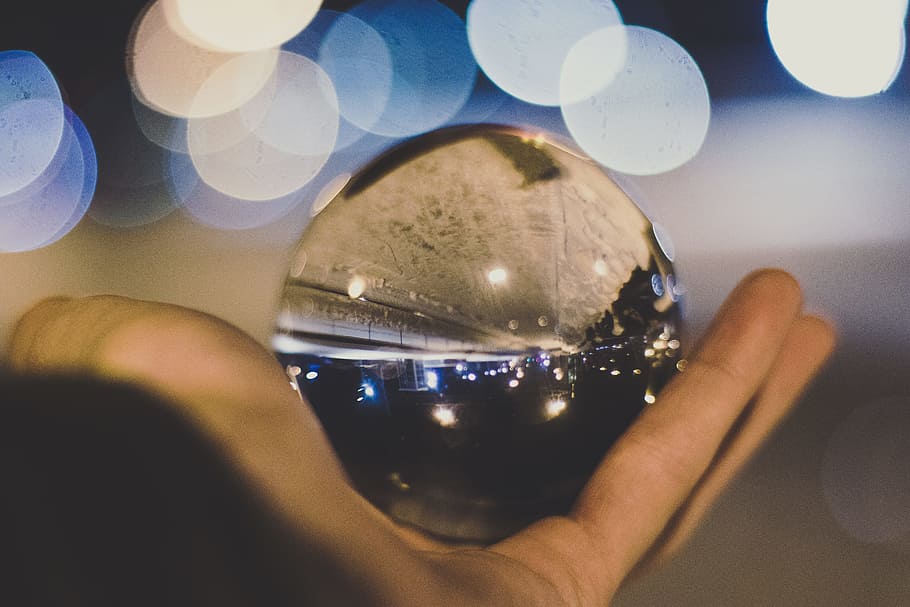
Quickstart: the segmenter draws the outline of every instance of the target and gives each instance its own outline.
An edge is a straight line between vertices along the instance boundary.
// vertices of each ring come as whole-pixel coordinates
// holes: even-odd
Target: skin
[[[544,519],[512,537],[489,547],[451,547],[394,524],[351,489],[313,412],[299,401],[272,355],[239,330],[211,316],[174,306],[109,296],[45,300],[26,314],[17,326],[10,345],[10,364],[21,373],[74,372],[137,383],[163,396],[199,423],[297,532],[325,550],[367,583],[379,605],[606,606],[624,581],[664,562],[682,545],[720,493],[792,407],[833,349],[834,333],[825,321],[803,313],[800,287],[790,275],[778,270],[761,270],[746,277],[730,295],[689,360],[685,372],[677,376],[608,453],[568,516]],[[338,588],[338,603],[344,604],[345,588]]]

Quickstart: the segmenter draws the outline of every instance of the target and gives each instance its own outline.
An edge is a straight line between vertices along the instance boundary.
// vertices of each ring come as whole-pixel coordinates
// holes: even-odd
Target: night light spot
[[[487,277],[489,282],[494,285],[504,283],[508,277],[506,270],[502,268],[494,268],[488,272]]]
[[[556,417],[563,413],[567,408],[567,404],[565,400],[560,398],[561,399],[552,399],[545,404],[545,414],[548,419],[551,419]]]
[[[61,144],[65,126],[64,108],[59,88],[49,68],[33,53],[25,51],[0,51],[0,160],[0,198],[22,190],[37,180],[34,190],[22,195],[26,197],[43,188],[48,183],[40,180],[56,156]]]
[[[371,132],[390,137],[404,137],[431,130],[444,125],[454,117],[465,104],[474,86],[477,69],[467,38],[464,22],[451,10],[435,0],[368,0],[353,8],[351,13],[365,22],[380,34],[389,50],[393,68],[392,85],[387,103],[379,119],[369,128]]]
[[[438,388],[439,383],[439,379],[437,373],[433,371],[427,371],[425,375],[426,383],[428,388],[434,390]]]
[[[873,0],[832,2],[823,0],[769,0],[767,6],[767,23],[770,40],[779,60],[794,77],[810,88],[829,95],[844,97],[858,97],[876,94],[885,90],[893,83],[903,62],[906,43],[904,24],[907,8],[907,0]]]
[[[436,405],[432,411],[432,416],[440,426],[447,427],[451,427],[456,425],[458,420],[455,411],[448,405]]]
[[[366,281],[361,277],[355,277],[348,283],[347,293],[350,298],[356,299],[362,296],[366,289]]]
[[[662,297],[665,292],[663,280],[660,274],[653,274],[651,278],[651,282],[652,290],[657,297]]]
[[[698,152],[706,136],[710,115],[710,103],[704,78],[691,56],[673,40],[656,31],[640,27],[625,27],[628,50],[626,65],[609,85],[587,100],[563,106],[562,111],[569,130],[581,148],[595,160],[612,169],[630,174],[645,175],[669,171],[687,162]],[[609,35],[616,27],[592,35]]]
[[[556,0],[543,0],[531,3],[521,0],[473,0],[467,12],[467,27],[470,44],[480,66],[490,79],[508,93],[530,103],[555,106],[563,100],[576,101],[585,98],[607,83],[615,68],[611,66],[623,52],[622,45],[596,49],[589,47],[595,54],[585,56],[594,62],[585,79],[576,79],[577,71],[571,71],[570,80],[581,88],[560,92],[560,79],[568,53],[579,41],[595,30],[621,25],[622,19],[614,3],[608,0],[569,3]],[[610,43],[618,41],[615,37]]]

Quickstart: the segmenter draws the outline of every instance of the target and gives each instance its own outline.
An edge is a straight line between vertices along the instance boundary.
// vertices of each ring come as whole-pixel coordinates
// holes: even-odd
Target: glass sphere
[[[355,488],[394,519],[448,539],[481,542],[497,540],[544,516],[565,513],[609,447],[655,397],[675,370],[679,354],[678,288],[671,265],[646,217],[606,173],[585,157],[543,135],[501,127],[446,128],[410,141],[386,153],[318,201],[298,248],[284,291],[272,346],[302,394],[316,411]]]

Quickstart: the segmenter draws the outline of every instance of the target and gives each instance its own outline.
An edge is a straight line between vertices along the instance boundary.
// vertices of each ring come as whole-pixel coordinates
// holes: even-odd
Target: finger
[[[676,377],[609,452],[585,488],[569,518],[546,519],[492,549],[521,562],[558,587],[566,602],[606,603],[626,575],[656,539],[710,465],[726,435],[764,381],[800,312],[802,294],[794,279],[782,271],[768,270],[749,275],[727,299],[684,373]]]
[[[26,371],[31,364],[35,345],[44,331],[47,323],[68,305],[69,298],[61,297],[56,297],[43,300],[34,306],[23,315],[14,327],[8,346],[9,361],[13,369],[20,371]]]
[[[792,408],[805,388],[831,353],[834,346],[834,333],[830,325],[816,317],[806,316],[799,319],[791,330],[780,354],[753,404],[746,410],[716,459],[662,535],[654,550],[647,555],[636,571],[642,571],[659,565],[675,553],[691,535],[711,505]]]
[[[84,370],[92,366],[98,346],[111,331],[129,318],[139,316],[149,303],[116,296],[105,295],[74,299],[63,297],[49,298],[38,303],[23,316],[14,329],[9,348],[11,365],[21,371],[63,371]]]
[[[651,545],[708,467],[726,435],[765,379],[782,348],[801,307],[801,292],[795,280],[784,272],[769,270],[752,274],[737,287],[722,307],[702,343],[690,360],[685,372],[669,384],[653,406],[647,408],[636,422],[611,450],[580,497],[574,513],[576,520],[604,545],[605,557],[617,573],[627,573]]]

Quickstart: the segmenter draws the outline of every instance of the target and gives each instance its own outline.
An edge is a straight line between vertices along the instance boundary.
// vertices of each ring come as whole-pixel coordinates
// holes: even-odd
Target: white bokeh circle
[[[479,65],[490,79],[508,93],[520,99],[534,104],[555,106],[561,103],[578,101],[596,92],[585,82],[579,90],[561,91],[560,82],[563,65],[570,49],[590,33],[599,29],[622,24],[622,19],[614,3],[609,0],[601,0],[586,2],[565,2],[557,0],[540,0],[534,3],[521,0],[474,0],[469,7],[467,15],[467,27],[470,44]],[[597,81],[602,78],[598,70],[591,72]]]
[[[159,2],[153,2],[139,18],[132,34],[127,65],[132,87],[138,99],[147,106],[159,112],[179,117],[196,118],[219,115],[236,109],[254,97],[271,77],[278,59],[278,49],[270,48],[250,53],[227,53],[198,46],[175,32],[166,18],[164,6]]]
[[[243,200],[272,200],[288,195],[310,181],[322,167],[331,153],[337,136],[339,116],[337,97],[330,79],[315,62],[299,55],[281,51],[275,73],[273,93],[264,101],[257,99],[255,110],[246,105],[230,115],[238,129],[225,140],[221,131],[222,121],[213,119],[191,120],[188,129],[188,144],[193,163],[200,177],[211,187],[232,197]]]
[[[184,35],[190,38],[195,44],[226,52],[240,53],[278,47],[304,29],[315,15],[321,4],[321,0],[162,0],[168,4],[168,14],[178,31],[185,30]]]
[[[841,0],[837,2],[822,0],[769,0],[766,13],[768,32],[773,48],[779,60],[794,77],[810,88],[828,95],[844,97],[861,97],[879,93],[887,89],[894,81],[902,65],[906,48],[904,21],[907,9],[907,0]]]
[[[608,85],[586,100],[564,105],[562,111],[567,128],[580,147],[595,160],[610,168],[627,174],[642,175],[662,173],[678,167],[696,155],[705,139],[710,119],[710,101],[705,81],[695,61],[680,45],[658,31],[630,25],[622,35],[627,42],[627,55],[625,65]],[[620,35],[615,27],[596,31],[588,35],[594,37]]]
[[[33,53],[26,51],[0,51],[0,159],[0,198],[15,193],[40,180],[55,158],[63,137],[65,126],[64,107],[60,90],[49,68]],[[47,183],[43,182],[34,184],[38,190]]]

